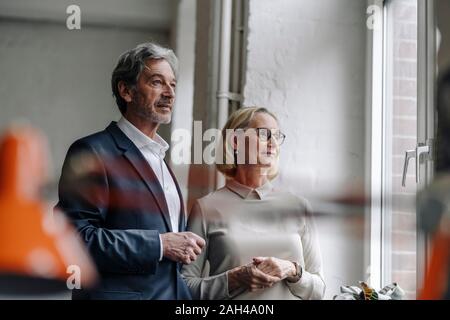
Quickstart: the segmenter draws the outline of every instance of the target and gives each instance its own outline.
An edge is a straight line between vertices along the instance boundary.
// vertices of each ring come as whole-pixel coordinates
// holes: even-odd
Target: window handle
[[[405,153],[405,157],[403,169],[402,186],[405,187],[406,183],[406,177],[408,169],[409,161],[411,158],[415,158],[416,164],[415,172],[416,176],[416,183],[420,183],[420,163],[422,158],[426,157],[426,159],[432,160],[431,152],[433,144],[433,140],[429,139],[427,144],[419,143],[415,150],[407,150]]]
[[[408,169],[409,161],[411,159],[416,157],[416,150],[409,150],[405,152],[405,157],[403,169],[402,186],[405,187],[406,185],[406,177]],[[416,166],[416,178],[417,176],[417,168]]]
[[[419,144],[419,145],[416,149],[416,182],[419,183],[420,181],[420,163],[421,155],[427,156],[430,155],[430,147],[429,145]]]

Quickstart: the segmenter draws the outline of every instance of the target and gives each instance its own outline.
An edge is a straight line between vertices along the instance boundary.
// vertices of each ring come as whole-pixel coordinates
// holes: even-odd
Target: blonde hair
[[[232,178],[236,175],[237,167],[237,163],[235,155],[235,151],[227,134],[227,130],[246,129],[256,113],[262,113],[267,114],[274,118],[278,122],[277,117],[270,111],[263,107],[252,106],[250,107],[244,107],[233,112],[228,119],[222,130],[222,155],[223,159],[219,159],[216,163],[217,170],[228,178]],[[278,166],[270,169],[268,176],[269,180],[273,180],[278,174]],[[227,163],[226,159],[234,159],[234,163]]]

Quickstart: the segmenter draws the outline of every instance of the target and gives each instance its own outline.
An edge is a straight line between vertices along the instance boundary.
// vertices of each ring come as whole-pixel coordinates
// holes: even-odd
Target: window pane
[[[406,187],[402,187],[402,177],[405,151],[415,149],[417,144],[417,0],[392,0],[387,3],[386,64],[385,149],[385,194],[386,204],[384,208],[384,256],[385,260],[384,282],[397,282],[407,293],[406,299],[414,299],[416,295],[416,220],[415,201],[416,193],[415,170],[415,160],[410,160],[406,182]]]

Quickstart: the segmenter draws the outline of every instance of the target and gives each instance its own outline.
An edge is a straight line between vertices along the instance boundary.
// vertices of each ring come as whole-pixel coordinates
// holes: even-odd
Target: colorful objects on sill
[[[359,283],[360,287],[356,286],[341,286],[340,289],[341,293],[333,297],[333,300],[402,300],[405,294],[404,292],[397,283],[392,283],[386,286],[377,292],[376,290],[370,287],[367,283],[360,281]]]

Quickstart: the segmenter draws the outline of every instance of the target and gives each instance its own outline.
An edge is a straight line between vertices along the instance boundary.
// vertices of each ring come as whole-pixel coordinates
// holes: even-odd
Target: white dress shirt
[[[122,116],[117,125],[121,130],[136,146],[145,158],[157,177],[163,189],[166,202],[168,207],[172,229],[173,232],[179,232],[179,226],[181,207],[181,201],[176,186],[164,160],[166,152],[169,148],[169,144],[156,133],[154,140],[147,136],[126,119]],[[160,260],[162,260],[163,254],[162,240],[160,235]]]

